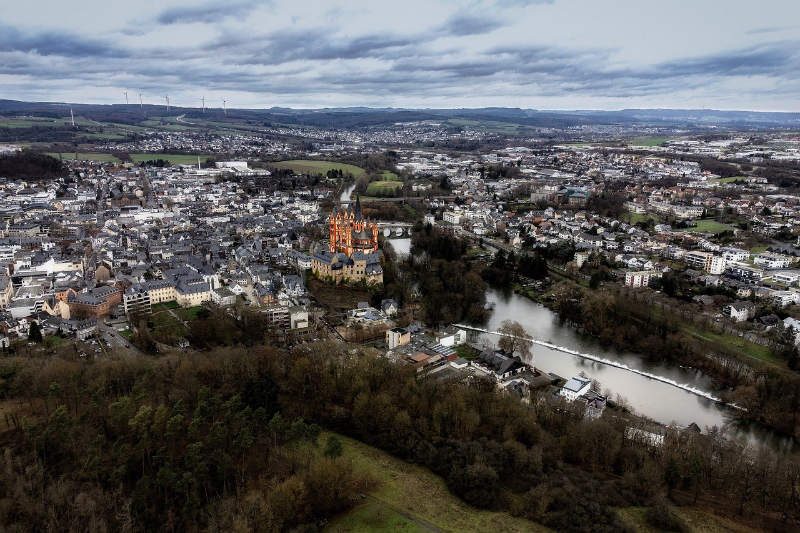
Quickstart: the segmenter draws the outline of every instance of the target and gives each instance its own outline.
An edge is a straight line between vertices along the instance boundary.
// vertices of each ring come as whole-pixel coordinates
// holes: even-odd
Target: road
[[[145,355],[136,346],[131,343],[118,332],[114,328],[110,327],[101,321],[98,321],[98,332],[102,338],[104,340],[113,348],[126,350],[138,355]]]

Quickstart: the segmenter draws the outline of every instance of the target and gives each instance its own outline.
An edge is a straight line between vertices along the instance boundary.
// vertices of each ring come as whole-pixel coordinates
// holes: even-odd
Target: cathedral
[[[314,251],[311,262],[313,272],[318,278],[336,283],[353,283],[364,282],[368,285],[383,284],[381,261],[381,254],[378,248],[378,225],[362,218],[360,199],[356,200],[355,208],[344,211],[334,210],[329,217],[330,243],[327,250],[323,247]]]
[[[354,209],[343,211],[334,209],[331,213],[329,220],[330,242],[329,249],[331,253],[345,253],[349,258],[354,252],[359,251],[366,253],[378,251],[378,228],[375,223],[363,219],[361,211],[360,198],[357,198]]]

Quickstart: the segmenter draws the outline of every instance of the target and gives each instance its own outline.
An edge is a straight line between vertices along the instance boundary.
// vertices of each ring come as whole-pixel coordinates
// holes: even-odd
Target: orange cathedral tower
[[[370,253],[378,250],[378,228],[376,223],[363,219],[361,209],[360,198],[357,197],[355,208],[342,211],[335,209],[331,212],[329,220],[330,240],[329,249],[331,253],[344,252],[349,258],[354,252],[359,251]]]

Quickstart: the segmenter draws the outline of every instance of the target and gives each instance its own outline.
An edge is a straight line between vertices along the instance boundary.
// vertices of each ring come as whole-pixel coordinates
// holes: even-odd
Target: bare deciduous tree
[[[528,333],[521,324],[515,321],[505,320],[497,331],[503,334],[498,342],[498,347],[508,353],[520,356],[523,359],[529,358],[532,353],[531,349],[533,344]]]

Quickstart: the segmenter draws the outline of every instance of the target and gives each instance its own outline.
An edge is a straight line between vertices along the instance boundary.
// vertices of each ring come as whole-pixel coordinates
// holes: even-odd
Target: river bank
[[[573,328],[560,324],[556,313],[542,304],[512,291],[504,292],[491,288],[487,292],[487,303],[495,307],[483,328],[496,331],[505,319],[520,322],[530,335],[554,346],[577,352],[572,354],[543,345],[534,346],[532,359],[526,362],[568,379],[582,372],[599,382],[603,390],[609,389],[613,398],[620,396],[619,400],[636,412],[661,423],[686,426],[693,422],[704,429],[719,428],[731,439],[746,444],[763,444],[780,451],[787,452],[795,448],[792,440],[766,428],[740,420],[734,410],[708,397],[716,395],[711,378],[698,370],[665,363],[652,362],[637,354],[603,346],[595,339],[581,334]],[[682,384],[704,394],[699,395],[676,387],[666,381]],[[611,365],[581,357],[578,353],[589,354],[612,363]],[[481,341],[494,345],[497,339],[490,335],[484,335]],[[651,380],[646,374],[658,376],[664,381]]]

